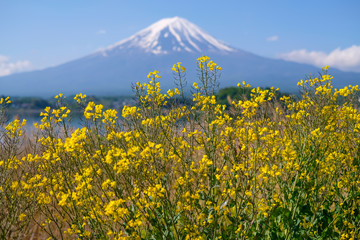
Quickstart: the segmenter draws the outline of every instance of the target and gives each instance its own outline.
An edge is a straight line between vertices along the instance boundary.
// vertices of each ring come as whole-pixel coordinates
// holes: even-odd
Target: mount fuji
[[[146,76],[150,71],[159,70],[161,77],[160,82],[163,90],[174,87],[174,82],[171,68],[174,63],[181,62],[187,69],[186,77],[189,84],[197,80],[196,59],[204,54],[210,57],[223,68],[222,75],[220,81],[220,87],[233,86],[244,80],[254,86],[271,86],[278,87],[283,91],[297,92],[296,82],[308,75],[319,73],[319,68],[309,65],[262,57],[236,48],[216,39],[194,24],[183,18],[176,17],[162,19],[128,38],[84,57],[58,66],[36,71],[19,73],[0,78],[0,94],[16,96],[51,96],[59,93],[70,94],[82,93],[100,95],[132,95],[131,87],[133,83],[147,81]],[[330,73],[334,76],[334,87],[340,87],[350,84],[356,85],[360,79],[360,74],[331,69]]]

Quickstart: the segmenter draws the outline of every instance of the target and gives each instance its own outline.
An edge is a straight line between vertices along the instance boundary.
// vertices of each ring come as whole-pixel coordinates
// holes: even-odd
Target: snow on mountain
[[[195,53],[212,52],[235,52],[235,49],[216,39],[204,31],[194,24],[185,19],[178,17],[171,18],[166,18],[159,21],[140,31],[129,38],[108,47],[100,51],[101,54],[105,56],[110,53],[123,50],[138,49],[155,54],[168,54],[172,52],[183,52],[183,51]]]

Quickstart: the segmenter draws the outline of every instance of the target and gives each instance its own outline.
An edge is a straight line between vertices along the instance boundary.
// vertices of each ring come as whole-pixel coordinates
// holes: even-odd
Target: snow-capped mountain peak
[[[106,48],[101,52],[105,55],[111,51],[124,50],[136,48],[144,50],[146,52],[150,52],[154,54],[167,54],[171,52],[180,52],[184,51],[189,52],[197,52],[201,53],[208,52],[232,52],[237,50],[216,39],[199,28],[199,27],[185,19],[178,17],[174,17],[172,18],[166,18],[159,21],[140,31],[131,37],[126,39]]]

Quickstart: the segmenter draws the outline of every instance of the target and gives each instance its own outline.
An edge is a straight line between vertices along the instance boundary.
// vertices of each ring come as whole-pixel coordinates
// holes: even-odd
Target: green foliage
[[[253,88],[249,87],[248,88],[230,87],[226,87],[228,88],[223,88],[218,91],[216,95],[217,102],[220,104],[225,105],[228,107],[232,104],[232,101],[237,101],[251,98],[251,92]],[[280,91],[275,92],[276,99],[278,99],[283,96],[290,96],[290,94],[288,93],[284,93]],[[262,88],[260,89],[266,90],[270,90],[270,88]],[[291,97],[295,98],[295,95]]]

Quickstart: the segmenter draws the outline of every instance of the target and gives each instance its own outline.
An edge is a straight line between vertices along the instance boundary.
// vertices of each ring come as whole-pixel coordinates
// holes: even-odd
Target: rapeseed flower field
[[[158,71],[150,72],[147,83],[137,83],[134,87],[138,104],[134,106],[126,106],[119,112],[87,100],[86,94],[77,94],[74,99],[83,109],[83,128],[73,129],[71,125],[71,111],[66,105],[62,94],[56,95],[57,107],[43,109],[41,122],[35,125],[34,137],[26,137],[26,120],[15,120],[7,124],[4,115],[11,100],[1,98],[0,173],[0,239],[360,239],[360,139],[359,86],[351,86],[336,90],[332,85],[332,79],[326,66],[320,75],[299,81],[301,97],[297,99],[289,97],[276,98],[277,89],[252,88],[244,82],[237,86],[242,89],[252,89],[251,98],[231,102],[230,107],[218,104],[215,95],[222,68],[204,55],[197,60],[199,82],[192,85],[192,104],[183,104],[186,70],[179,62],[172,67],[179,88],[161,91]]]

